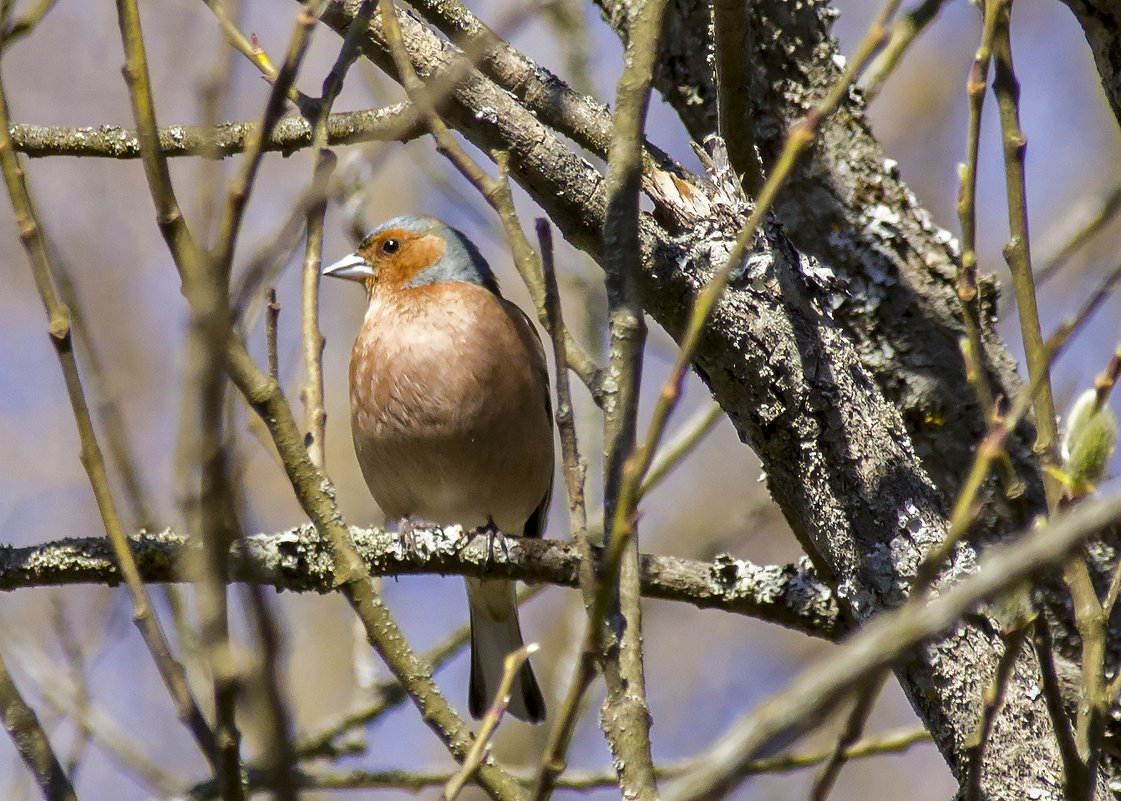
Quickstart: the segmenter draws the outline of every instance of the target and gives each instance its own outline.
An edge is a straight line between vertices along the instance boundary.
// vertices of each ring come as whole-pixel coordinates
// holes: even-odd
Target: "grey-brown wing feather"
[[[551,402],[550,383],[544,347],[538,331],[524,311],[514,303],[502,298],[503,307],[528,340],[533,343],[538,359],[538,369],[542,384],[545,388],[545,411],[551,431],[553,424],[553,412]],[[525,537],[541,538],[545,528],[555,479],[550,475],[549,483],[541,502],[534,510],[527,520],[522,533]]]

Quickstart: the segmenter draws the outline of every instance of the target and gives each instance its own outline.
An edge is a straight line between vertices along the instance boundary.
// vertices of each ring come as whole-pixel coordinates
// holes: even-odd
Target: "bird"
[[[358,463],[372,496],[389,520],[400,521],[399,532],[411,532],[417,523],[454,524],[486,533],[489,550],[494,535],[542,537],[553,488],[554,444],[548,373],[540,335],[520,308],[502,296],[490,265],[464,233],[431,216],[405,215],[383,222],[361,241],[356,251],[325,268],[323,274],[364,284],[369,304],[352,350],[349,372],[351,427]],[[482,718],[498,690],[507,654],[523,646],[514,581],[488,577],[465,577],[469,606],[471,651],[468,707],[472,717]],[[527,659],[515,677],[506,711],[520,719],[535,724],[545,720],[545,699]]]

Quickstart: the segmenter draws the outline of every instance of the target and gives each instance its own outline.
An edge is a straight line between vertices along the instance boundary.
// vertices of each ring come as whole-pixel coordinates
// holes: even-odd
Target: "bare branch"
[[[723,554],[710,563],[645,553],[640,559],[641,588],[644,595],[754,617],[817,636],[835,640],[850,629],[840,616],[832,593],[808,565],[761,566]],[[282,532],[246,537],[231,556],[230,581],[260,582],[284,591],[328,593],[338,585],[328,546],[308,524]],[[101,538],[76,538],[29,547],[0,549],[0,590],[89,583],[113,585],[122,580],[110,549]],[[453,526],[444,531],[436,527],[416,529],[421,542],[431,542],[422,561],[405,553],[397,536],[380,529],[350,528],[357,554],[373,575],[447,574],[478,575],[485,556],[481,541],[465,545],[463,532]],[[556,541],[518,539],[506,544],[508,555],[490,565],[495,575],[571,587],[579,585],[580,557],[574,544]],[[186,538],[172,531],[137,534],[127,540],[143,581],[165,583],[183,580],[177,569],[188,547]]]
[[[20,756],[30,771],[45,798],[51,801],[76,801],[77,797],[35,713],[22,697],[12,678],[1,655],[0,657],[0,717]]]
[[[213,763],[215,752],[215,738],[188,686],[182,665],[176,660],[157,621],[131,555],[110,486],[105,460],[97,440],[75,355],[68,312],[55,293],[46,243],[24,173],[8,136],[10,117],[6,95],[0,82],[0,165],[40,296],[48,317],[48,332],[62,371],[81,443],[80,457],[89,479],[108,539],[127,586],[134,611],[134,619],[176,706],[180,718],[193,734],[205,757]]]
[[[812,665],[752,713],[714,748],[708,761],[680,780],[668,795],[676,801],[722,798],[739,783],[743,767],[762,749],[784,735],[808,729],[856,688],[862,680],[897,661],[917,644],[938,634],[979,604],[1017,586],[1021,581],[1061,565],[1084,541],[1121,517],[1121,495],[1106,500],[1087,503],[1041,530],[1034,530],[1015,543],[990,549],[976,573],[924,603],[911,603],[868,623],[824,665]]]
[[[73,128],[20,124],[13,124],[10,131],[15,149],[32,157],[64,156],[121,159],[141,158],[141,145],[135,130],[116,126],[82,127]],[[258,122],[231,122],[216,126],[168,126],[157,131],[160,150],[168,157],[194,156],[211,159],[220,159],[242,152],[257,135]],[[327,121],[328,145],[340,145],[376,141],[408,141],[418,135],[409,104],[399,103],[377,109],[331,114]],[[288,154],[312,146],[313,128],[303,117],[291,117],[280,121],[261,146],[263,151]]]

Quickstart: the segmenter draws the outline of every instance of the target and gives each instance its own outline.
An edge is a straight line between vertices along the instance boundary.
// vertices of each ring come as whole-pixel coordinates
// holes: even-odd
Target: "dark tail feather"
[[[474,718],[481,718],[493,702],[503,675],[505,656],[523,645],[512,582],[500,580],[481,581],[477,579],[467,579],[470,608],[471,636],[471,659],[469,693],[469,711]],[[512,685],[507,711],[519,719],[535,724],[543,721],[546,713],[544,698],[528,660],[522,665]]]

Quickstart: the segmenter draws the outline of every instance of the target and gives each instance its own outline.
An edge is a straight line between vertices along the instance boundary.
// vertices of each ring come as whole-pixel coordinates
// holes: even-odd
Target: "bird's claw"
[[[409,517],[405,517],[400,520],[398,526],[398,534],[406,556],[410,559],[418,562],[423,560],[420,550],[416,531],[418,527],[417,521]]]
[[[484,578],[494,560],[494,550],[496,542],[500,549],[504,560],[508,558],[509,554],[504,536],[491,519],[486,524],[476,529],[476,534],[485,534],[486,542],[481,570],[481,574]]]

